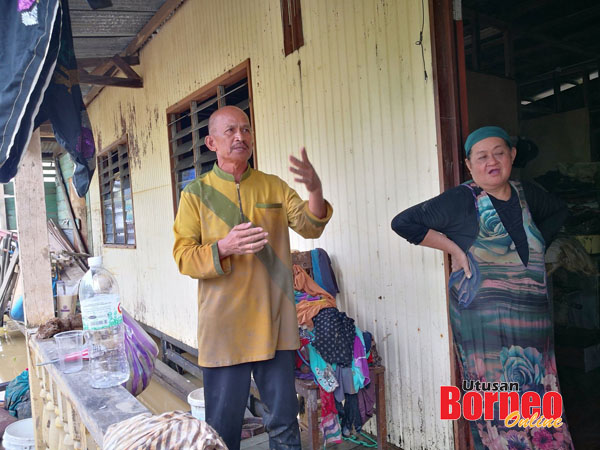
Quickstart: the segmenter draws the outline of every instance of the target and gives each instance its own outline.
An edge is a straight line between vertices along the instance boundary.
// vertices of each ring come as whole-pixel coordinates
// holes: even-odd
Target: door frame
[[[462,144],[468,132],[468,124],[466,86],[466,72],[461,11],[454,15],[453,0],[429,0],[429,11],[432,54],[432,73],[433,77],[439,172],[440,176],[440,190],[444,191],[458,185],[463,181],[464,171],[462,156]],[[474,445],[468,421],[462,418],[453,422],[454,446],[455,450],[473,450]],[[450,324],[448,310],[449,347],[451,370],[451,383],[460,388],[461,383],[460,366],[454,351],[454,342]],[[448,282],[450,263],[448,254],[444,254],[446,273],[446,286]],[[447,309],[449,305],[447,296]]]

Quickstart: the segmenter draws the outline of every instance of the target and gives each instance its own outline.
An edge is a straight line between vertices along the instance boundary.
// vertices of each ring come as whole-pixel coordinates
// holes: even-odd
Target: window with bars
[[[208,134],[208,119],[213,112],[226,105],[232,105],[237,106],[247,114],[253,126],[249,65],[249,61],[246,62],[211,83],[180,102],[176,105],[168,109],[169,144],[171,161],[174,205],[177,211],[180,194],[187,184],[203,173],[211,170],[216,160],[216,153],[212,152],[205,144],[205,138]],[[249,162],[251,167],[255,167],[255,154]]]
[[[98,166],[100,185],[100,192],[102,204],[102,211],[104,244],[130,247],[135,245],[135,236],[133,204],[129,166],[128,144],[126,136],[104,150],[98,157]]]

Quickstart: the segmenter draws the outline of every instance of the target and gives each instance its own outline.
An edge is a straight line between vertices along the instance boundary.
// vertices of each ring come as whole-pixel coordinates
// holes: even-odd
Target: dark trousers
[[[270,449],[301,449],[299,425],[297,421],[298,405],[295,388],[294,363],[295,351],[277,351],[273,359],[224,367],[210,368],[202,368],[203,372],[206,422],[218,432],[230,450],[238,450],[240,446],[243,417],[249,395],[251,375],[252,373],[265,408],[263,422],[269,434]]]

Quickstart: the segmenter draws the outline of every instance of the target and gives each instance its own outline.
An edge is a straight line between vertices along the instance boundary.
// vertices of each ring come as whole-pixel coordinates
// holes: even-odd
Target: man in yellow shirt
[[[181,273],[198,279],[198,361],[203,370],[206,413],[206,420],[222,437],[230,450],[239,450],[244,410],[249,393],[251,373],[254,377],[267,411],[263,418],[270,437],[270,449],[300,449],[300,437],[297,419],[297,403],[294,382],[294,351],[299,347],[298,326],[295,305],[288,227],[306,238],[318,238],[332,215],[331,205],[323,198],[321,181],[308,158],[305,149],[301,150],[301,159],[290,156],[290,170],[309,192],[309,201],[304,201],[280,178],[250,168],[248,163],[253,151],[253,138],[248,116],[236,106],[225,106],[212,114],[209,120],[209,134],[205,140],[207,147],[216,153],[217,161],[212,171],[202,174],[187,186],[182,193],[174,227],[175,241],[173,255]]]

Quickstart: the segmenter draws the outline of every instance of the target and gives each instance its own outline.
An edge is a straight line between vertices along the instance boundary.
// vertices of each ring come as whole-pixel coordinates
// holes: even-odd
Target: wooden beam
[[[480,27],[479,15],[476,11],[473,15],[472,24],[472,35],[473,49],[471,57],[472,67],[474,71],[480,71],[481,50]]]
[[[22,159],[14,181],[16,212],[19,235],[20,257],[20,265],[24,288],[24,305],[26,324],[28,328],[39,326],[54,317],[54,305],[53,301],[51,267],[49,255],[49,245],[46,218],[46,211],[41,151],[40,132],[35,130],[25,154]]]
[[[593,17],[598,15],[600,12],[600,5],[595,5],[585,9],[579,10],[571,14],[564,16],[562,15],[554,19],[543,22],[536,26],[532,28],[532,31],[541,31],[543,30],[552,29],[557,26],[564,26],[566,22],[576,23],[582,20],[588,20]]]
[[[563,39],[558,39],[536,31],[530,28],[521,27],[512,27],[512,38],[517,39],[525,37],[533,39],[547,44],[553,47],[559,48],[591,57],[599,58],[600,54],[568,42]],[[478,21],[494,27],[502,31],[507,31],[511,28],[509,23],[505,21],[479,12],[469,8],[463,7],[463,11],[474,21],[476,16]]]
[[[3,314],[0,318],[0,325],[3,325],[3,315],[8,301],[12,296],[12,288],[14,288],[14,284],[18,275],[14,270],[19,262],[19,251],[18,246],[14,251],[13,255],[10,256],[10,262],[5,270],[3,267],[4,276],[0,288],[0,314]],[[10,242],[6,251],[10,251]]]
[[[557,72],[555,72],[553,80],[554,100],[554,108],[557,113],[561,111],[561,85],[560,74]]]
[[[519,30],[519,37],[525,37],[539,41],[547,44],[551,46],[556,48],[560,48],[571,52],[580,54],[588,57],[595,58],[600,58],[600,53],[595,52],[578,46],[570,43],[562,39],[557,39],[546,35],[541,33],[531,32],[527,30]]]
[[[125,50],[119,56],[129,56],[135,54],[161,25],[168,19],[173,12],[183,4],[186,0],[167,0],[164,4],[132,40]],[[86,106],[91,103],[104,87],[106,85],[96,85],[89,91],[84,100]],[[116,70],[113,61],[98,67],[92,74],[98,74],[108,71],[111,76]]]
[[[189,361],[178,353],[170,349],[166,349],[166,355],[170,361],[174,362],[177,365],[192,375],[202,380],[202,372],[201,368]]]
[[[128,63],[123,58],[118,55],[114,55],[112,60],[117,67],[125,74],[127,78],[132,79],[141,79],[138,73],[134,71]]]
[[[110,64],[114,62],[111,57],[90,57],[88,58],[78,58],[77,63],[78,67],[82,68],[89,67],[97,67],[106,64]],[[129,65],[140,65],[139,56],[134,55],[120,57]]]
[[[575,64],[566,67],[562,67],[560,72],[562,76],[576,75],[581,73],[582,70],[594,71],[599,69],[600,65],[597,60],[591,59]],[[533,78],[528,80],[526,79],[519,80],[518,82],[520,86],[524,86],[541,82],[545,80],[549,80],[554,78],[555,69],[547,72],[537,75]]]
[[[69,196],[73,210],[74,216],[76,221],[78,220],[80,225],[79,228],[79,233],[84,245],[84,249],[86,249],[86,258],[91,255],[88,234],[88,228],[87,209],[86,196],[79,197],[74,186],[73,178],[71,177],[64,181],[68,186]]]
[[[141,79],[123,78],[115,77],[111,76],[93,75],[80,71],[79,76],[81,83],[91,84],[105,86],[121,87],[132,88],[139,88],[143,87],[143,82]]]
[[[588,70],[584,70],[582,74],[582,79],[584,103],[584,107],[589,108],[590,102],[590,79],[589,75],[590,75]]]
[[[534,10],[545,6],[551,2],[551,0],[531,0],[529,1],[525,1],[517,2],[514,7],[510,8],[510,15],[512,20],[514,20],[529,12]]]
[[[125,55],[130,55],[136,53],[152,35],[170,16],[185,0],[167,0],[150,20],[146,24],[134,38],[127,47],[124,52]]]
[[[39,128],[40,134],[40,138],[44,139],[45,138],[49,138],[54,139],[55,137],[53,129],[50,123],[51,122],[44,122]]]
[[[75,250],[81,253],[89,253],[86,246],[81,236],[73,210],[73,206],[65,184],[65,181],[63,177],[59,158],[56,156],[54,160],[55,164],[55,169],[57,180],[57,184],[64,198],[67,205],[67,212],[73,227],[73,232],[74,240],[76,244]]]
[[[432,75],[434,94],[438,158],[440,178],[440,190],[444,191],[461,183],[462,161],[461,155],[462,139],[460,108],[459,78],[456,57],[456,39],[452,0],[429,0],[429,14],[432,61]],[[469,425],[463,420],[453,422],[454,440],[454,450],[470,450],[474,448]],[[454,345],[450,323],[448,318],[450,367],[452,385],[458,386],[460,382],[460,366],[455,356]],[[445,253],[444,259],[446,282],[449,276],[449,257]]]
[[[499,30],[503,31],[509,28],[509,24],[501,19],[484,14],[483,14],[476,10],[463,6],[463,13],[468,16],[472,20],[477,20],[480,24],[482,23],[495,28]]]
[[[437,143],[440,178],[440,190],[444,191],[461,183],[461,155],[462,141],[460,121],[459,93],[458,88],[459,84],[456,60],[456,43],[451,0],[430,0],[430,22],[433,62],[432,66],[434,83],[434,95],[436,115]]]
[[[198,388],[187,379],[171,368],[159,359],[155,359],[155,369],[153,375],[153,380],[157,382],[170,391],[183,401],[187,401],[187,396],[194,390]]]
[[[504,56],[505,76],[509,78],[514,78],[515,69],[514,56],[514,45],[510,28],[504,31]]]

